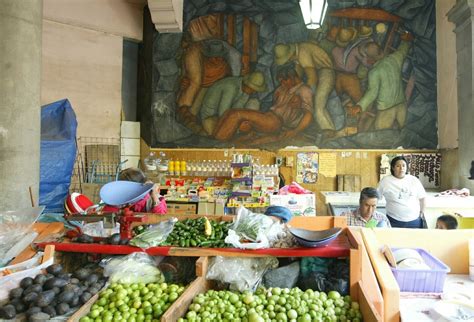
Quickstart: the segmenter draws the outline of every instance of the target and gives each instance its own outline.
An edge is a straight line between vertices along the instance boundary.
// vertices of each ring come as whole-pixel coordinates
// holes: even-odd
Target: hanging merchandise
[[[390,174],[390,163],[393,158],[397,156],[402,156],[406,158],[409,164],[409,173],[417,177],[425,188],[440,188],[441,154],[437,153],[414,153],[412,154],[384,154],[381,156],[380,173],[380,180],[384,177]]]

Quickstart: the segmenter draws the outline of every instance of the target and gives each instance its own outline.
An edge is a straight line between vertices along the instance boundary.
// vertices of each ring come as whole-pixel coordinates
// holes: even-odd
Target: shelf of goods
[[[379,285],[377,292],[382,294],[381,309],[380,314],[385,322],[400,321],[400,300],[400,289],[387,261],[380,250],[383,245],[400,248],[422,248],[440,260],[450,268],[450,274],[458,274],[469,275],[469,253],[468,246],[469,240],[473,238],[474,234],[472,229],[445,230],[433,229],[406,229],[400,228],[382,229],[371,229],[363,228],[362,233],[363,241]]]

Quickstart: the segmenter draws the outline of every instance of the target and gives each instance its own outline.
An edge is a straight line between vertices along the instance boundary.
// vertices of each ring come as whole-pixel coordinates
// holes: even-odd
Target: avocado
[[[10,304],[8,304],[0,308],[0,318],[5,319],[12,319],[16,317],[16,310],[14,306]]]
[[[67,313],[70,309],[70,306],[66,303],[59,303],[55,308],[58,315],[63,315]]]
[[[49,315],[43,312],[38,312],[30,316],[28,321],[33,322],[40,322],[49,321],[50,317]]]
[[[28,304],[36,302],[37,296],[38,298],[39,293],[35,292],[30,292],[23,296],[23,303],[24,301],[27,305]]]
[[[30,286],[34,283],[34,280],[30,277],[27,277],[23,278],[20,282],[20,287],[24,288],[25,289]]]
[[[75,307],[79,305],[79,297],[74,297],[70,304],[70,307]]]
[[[60,293],[58,297],[59,303],[70,303],[74,297],[75,295],[75,293],[71,290],[64,290],[64,291]]]
[[[48,266],[46,269],[47,273],[48,273],[52,274],[56,276],[62,273],[63,273],[63,268],[61,264],[55,264]]]
[[[86,280],[87,285],[92,285],[96,283],[99,279],[99,276],[98,275],[94,273],[94,274],[89,275]]]
[[[22,313],[26,311],[27,309],[27,308],[26,304],[19,300],[19,301],[15,303],[17,304],[14,304],[14,306],[16,310],[17,313]],[[11,302],[10,304],[12,304]]]
[[[38,307],[45,307],[49,305],[53,300],[55,296],[55,295],[54,291],[50,290],[40,293],[38,296],[35,303],[36,303]]]
[[[58,278],[55,277],[48,280],[43,284],[43,289],[45,290],[49,290],[54,288],[55,287],[61,288],[68,284],[69,283],[65,280]]]
[[[29,316],[33,315],[33,314],[41,312],[41,308],[34,306],[32,307],[31,307],[26,311],[26,315]]]
[[[80,282],[79,279],[75,278],[71,278],[69,282],[71,284],[78,284]]]
[[[46,275],[40,274],[38,275],[34,278],[34,282],[35,284],[39,284],[42,285],[47,279]]]
[[[91,273],[90,270],[82,268],[74,272],[74,277],[81,281],[87,279],[87,278],[90,274]]]
[[[42,285],[40,284],[33,284],[23,291],[23,295],[25,295],[32,292],[39,293],[42,291]]]
[[[92,297],[92,294],[88,292],[84,292],[80,297],[80,301],[83,305],[84,304]]]
[[[55,317],[57,315],[56,310],[53,306],[47,306],[43,308],[42,311],[47,314],[51,317]]]
[[[9,295],[10,299],[19,298],[22,296],[24,290],[22,289],[24,288],[19,287],[17,288],[15,288],[11,290],[10,291]]]

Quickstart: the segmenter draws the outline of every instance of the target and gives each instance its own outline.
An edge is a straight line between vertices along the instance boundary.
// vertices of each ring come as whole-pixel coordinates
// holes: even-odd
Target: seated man
[[[382,213],[376,211],[377,204],[379,196],[377,190],[371,187],[367,187],[361,190],[359,202],[359,208],[355,210],[346,212],[340,215],[342,216],[346,216],[347,220],[347,225],[350,226],[375,227],[391,227],[390,223],[387,217]]]

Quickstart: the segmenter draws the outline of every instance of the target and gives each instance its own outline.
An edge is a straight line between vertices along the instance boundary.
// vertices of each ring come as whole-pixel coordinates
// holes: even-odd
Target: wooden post
[[[251,23],[248,17],[244,17],[243,24],[243,39],[242,66],[242,70],[241,74],[244,75],[248,74],[250,71],[250,48],[251,32],[250,27]]]
[[[227,15],[227,41],[231,46],[235,47],[235,16],[231,14],[229,15]]]

